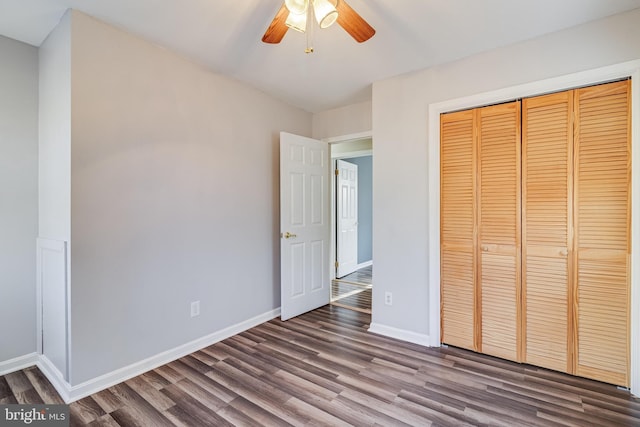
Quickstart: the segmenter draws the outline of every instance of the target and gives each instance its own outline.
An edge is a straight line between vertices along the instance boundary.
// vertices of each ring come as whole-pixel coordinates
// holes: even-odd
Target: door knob
[[[289,233],[291,232],[287,232],[282,235],[285,239],[294,238],[298,236],[295,234]]]

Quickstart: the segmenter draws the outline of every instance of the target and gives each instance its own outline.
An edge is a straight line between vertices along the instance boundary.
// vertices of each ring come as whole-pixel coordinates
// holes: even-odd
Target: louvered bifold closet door
[[[479,193],[478,220],[479,252],[478,271],[480,291],[478,304],[481,314],[481,352],[512,360],[520,360],[520,311],[521,297],[520,293],[521,219],[521,172],[520,101],[478,109],[478,185]]]
[[[577,278],[577,355],[576,374],[582,376],[625,386],[629,386],[629,318],[630,186],[630,81],[625,81],[576,90],[575,105],[577,126],[575,132],[575,216],[577,263],[575,271]]]
[[[475,309],[475,240],[474,236],[475,218],[475,166],[474,111],[455,112],[441,115],[441,329],[441,342],[468,349],[476,350],[474,339]]]
[[[571,255],[573,132],[573,92],[570,91],[522,100],[522,210],[522,269],[524,362],[560,371],[572,372],[573,343],[568,339],[571,319]]]

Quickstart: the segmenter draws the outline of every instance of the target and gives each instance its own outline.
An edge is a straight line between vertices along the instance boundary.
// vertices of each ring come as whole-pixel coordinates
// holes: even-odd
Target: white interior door
[[[327,143],[299,136],[281,132],[280,137],[280,205],[281,237],[281,319],[286,320],[329,303],[330,293],[329,260],[330,227],[329,218],[329,149]]]
[[[358,262],[358,166],[343,160],[337,160],[337,169],[338,173],[337,178],[337,235],[337,259],[338,263],[336,276],[339,278],[354,272],[357,268]]]

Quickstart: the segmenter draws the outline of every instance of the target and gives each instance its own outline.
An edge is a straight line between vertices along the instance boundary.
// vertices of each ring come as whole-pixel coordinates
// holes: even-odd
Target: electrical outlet
[[[392,293],[390,292],[385,292],[385,305],[392,305]]]
[[[199,316],[200,312],[200,301],[193,301],[195,302],[191,302],[191,317],[194,317]]]

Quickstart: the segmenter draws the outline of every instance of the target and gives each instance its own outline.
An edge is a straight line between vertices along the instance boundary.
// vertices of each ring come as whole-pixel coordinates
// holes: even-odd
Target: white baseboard
[[[374,333],[385,336],[413,343],[424,346],[430,346],[430,339],[429,335],[414,332],[385,325],[375,323],[371,323],[368,331]]]
[[[68,391],[67,395],[63,397],[67,403],[75,401],[105,389],[163,365],[249,329],[279,316],[280,307],[221,330],[145,359],[130,365],[71,387],[67,382]]]
[[[33,366],[37,364],[38,358],[38,354],[36,352],[17,357],[4,361],[0,361],[0,376],[10,373]]]
[[[373,265],[373,261],[371,260],[369,261],[368,261],[358,264],[356,268],[358,270],[362,268],[367,267]]]
[[[34,353],[5,361],[0,363],[0,375],[12,372],[36,365],[52,384],[66,403],[70,403],[110,387],[187,355],[280,316],[280,307],[221,330],[155,355],[148,358],[74,386],[65,381],[61,373],[45,355]]]
[[[40,354],[37,361],[36,365],[50,382],[66,403],[70,403],[69,396],[70,385],[64,378],[63,374],[59,370],[44,354]]]

